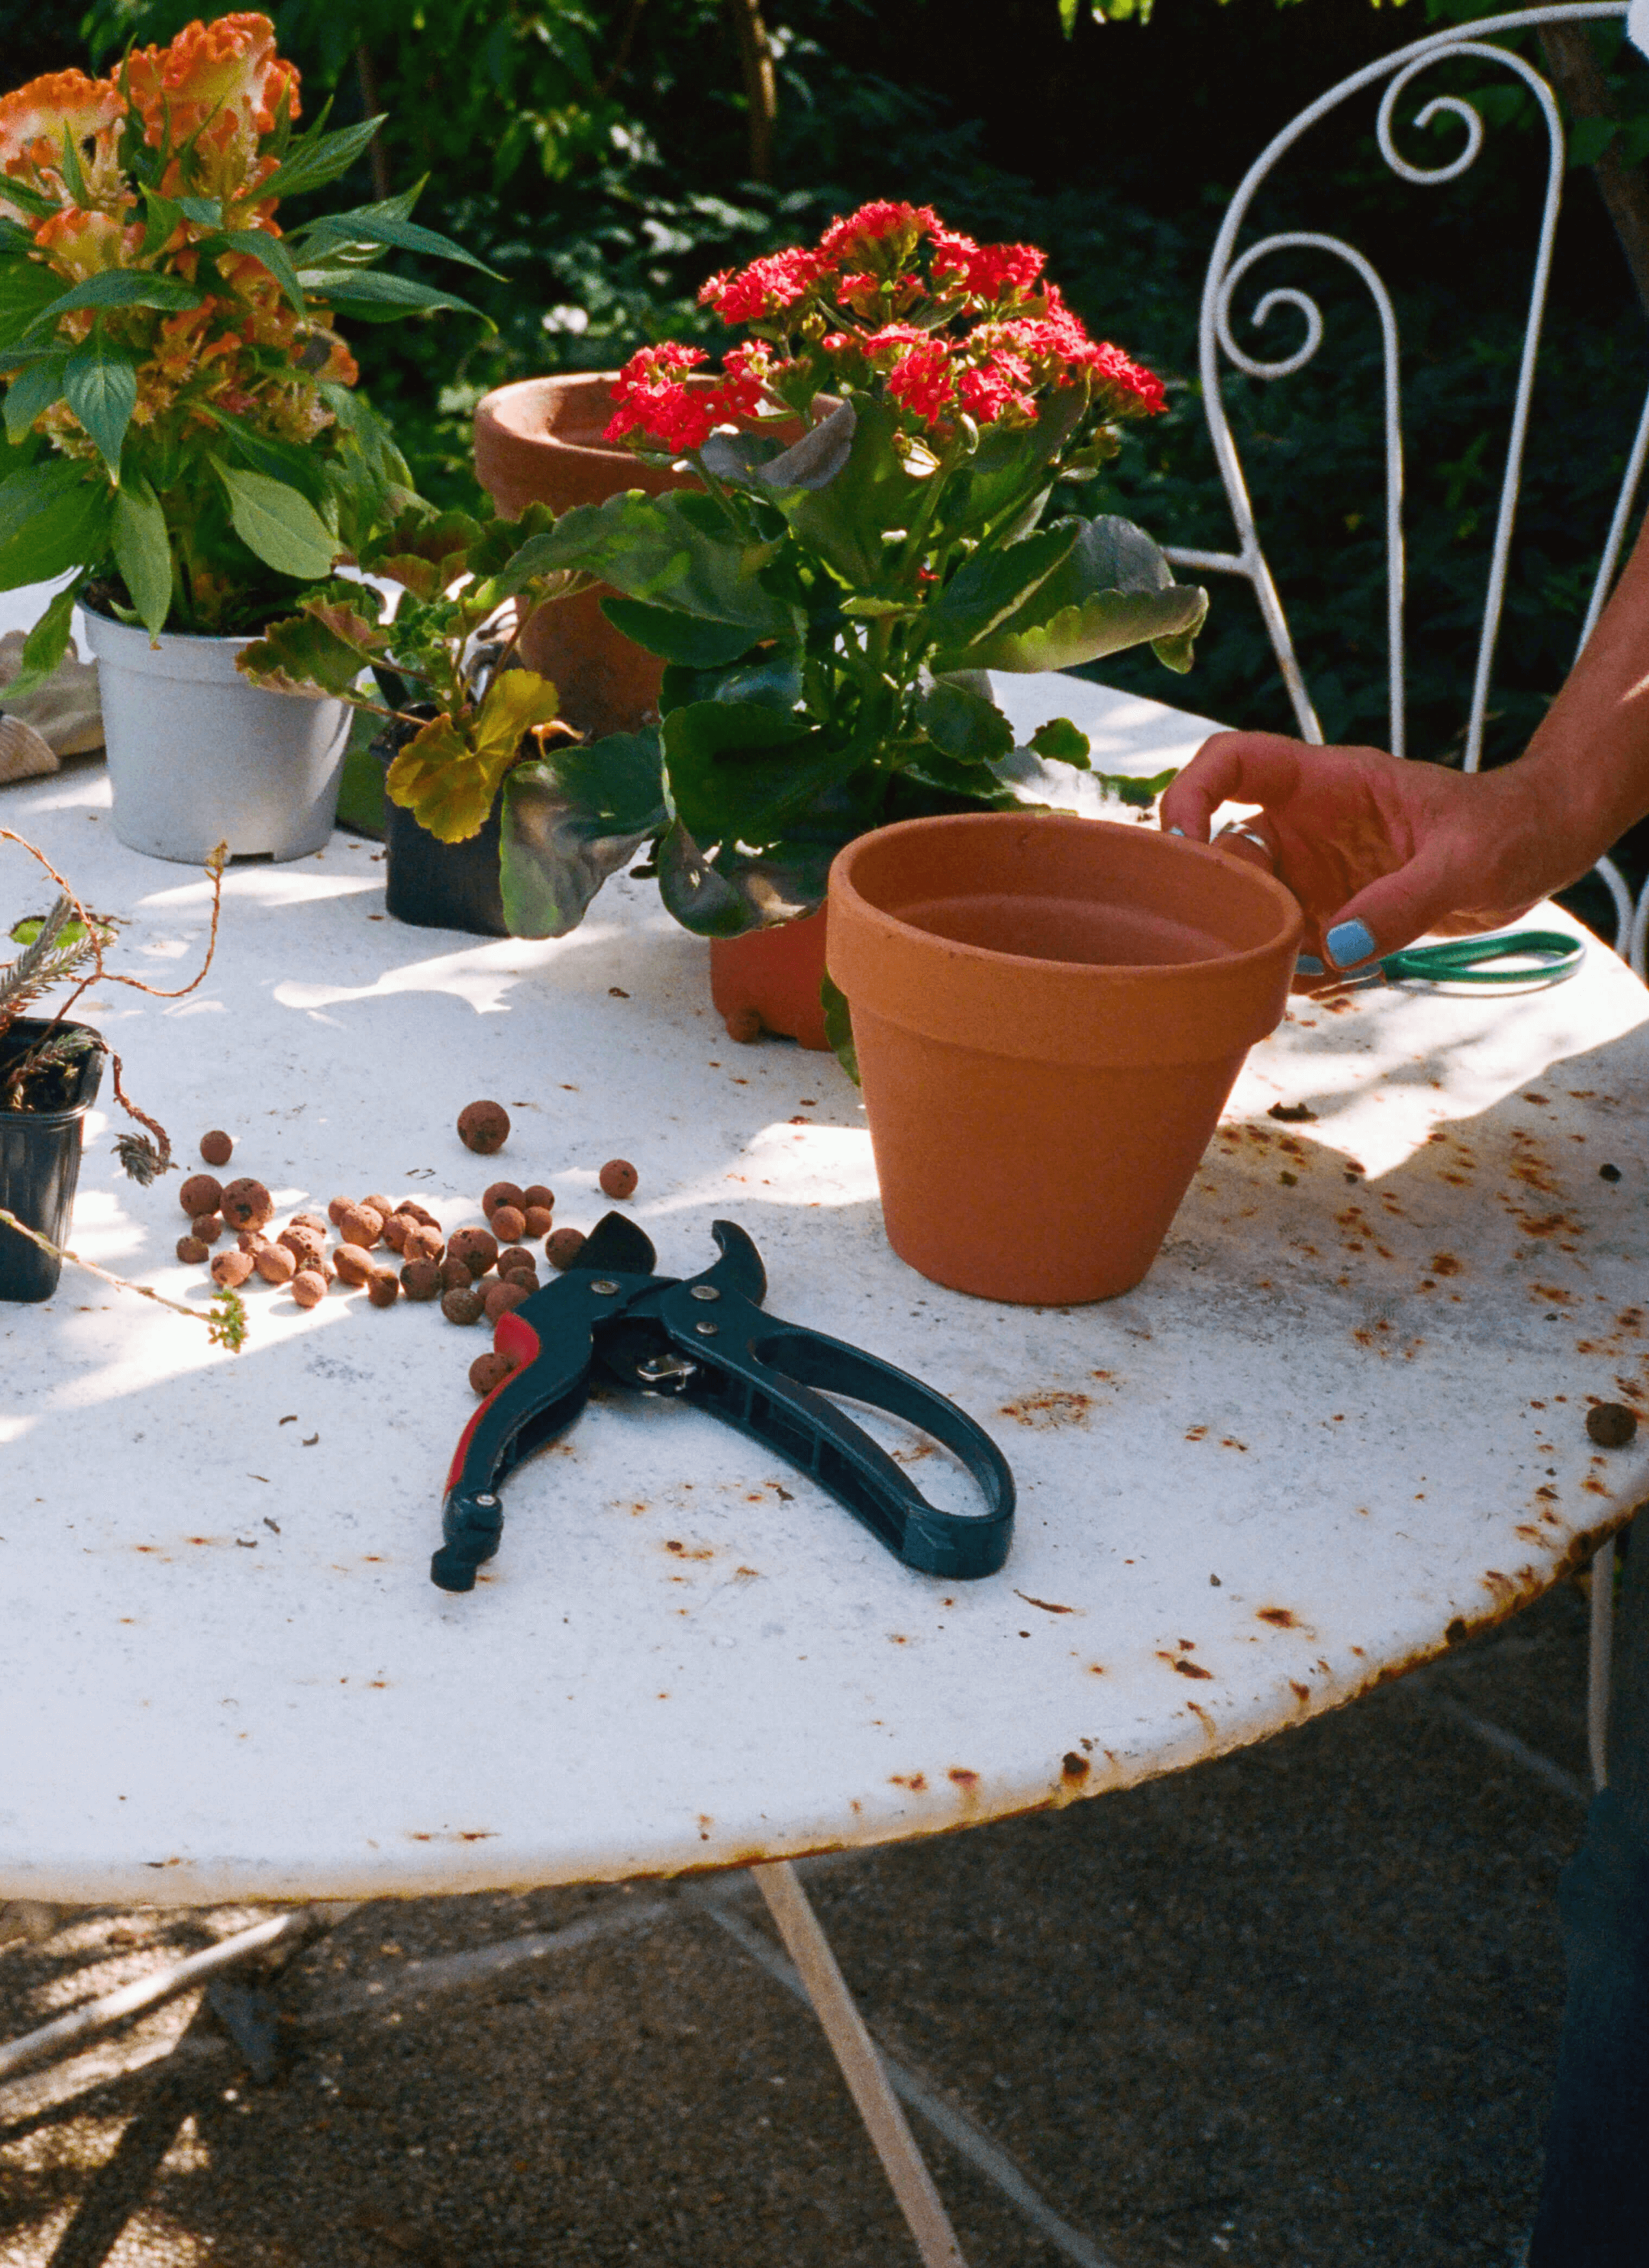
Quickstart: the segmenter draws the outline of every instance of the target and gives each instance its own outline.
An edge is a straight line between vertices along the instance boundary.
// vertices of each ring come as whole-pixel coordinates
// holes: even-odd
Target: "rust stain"
[[[1159,1649],[1158,1658],[1167,1662],[1176,1672],[1187,1677],[1200,1680],[1211,1680],[1213,1674],[1200,1665]]]
[[[1444,1251],[1433,1255],[1429,1264],[1429,1271],[1435,1277],[1450,1278],[1457,1276],[1462,1271],[1462,1263],[1453,1254]]]
[[[904,1786],[912,1792],[925,1792],[927,1785],[925,1777],[921,1771],[909,1776],[889,1775],[890,1784]]]
[[[1064,1756],[1062,1762],[1062,1776],[1067,1783],[1079,1783],[1089,1776],[1092,1767],[1087,1758],[1076,1751],[1069,1751]]]
[[[1049,1429],[1086,1423],[1093,1398],[1086,1394],[1071,1391],[1050,1390],[1039,1395],[1027,1395],[1002,1405],[998,1413],[1030,1429]]]
[[[967,1768],[954,1767],[948,1770],[947,1778],[965,1793],[971,1793],[978,1785],[980,1775],[975,1771]]]
[[[715,1556],[713,1550],[708,1547],[690,1549],[680,1540],[667,1540],[663,1548],[671,1554],[696,1561],[707,1561]]]
[[[1070,1606],[1045,1601],[1015,1589],[1014,1594],[1025,1602],[1043,1611],[1060,1616],[1078,1613],[1083,1611]]]
[[[1292,1610],[1279,1608],[1270,1608],[1257,1610],[1257,1618],[1279,1628],[1293,1628],[1298,1626],[1297,1619]]]
[[[1308,1684],[1294,1680],[1289,1680],[1291,1688],[1301,1703],[1308,1705],[1312,1697],[1312,1692]]]

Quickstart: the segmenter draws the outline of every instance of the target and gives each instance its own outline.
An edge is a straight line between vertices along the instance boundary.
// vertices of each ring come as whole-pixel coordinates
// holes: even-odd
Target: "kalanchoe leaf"
[[[951,666],[965,663],[1012,672],[1065,669],[1149,639],[1193,639],[1207,613],[1207,595],[1196,586],[1178,585],[1165,556],[1145,532],[1121,517],[1106,515],[1090,520],[1065,519],[1027,540],[1027,545],[1064,534],[1071,538],[1063,561],[996,630],[977,637],[968,649],[948,648],[938,660]]]
[[[712,434],[699,454],[711,474],[732,484],[769,490],[818,491],[828,486],[847,468],[858,422],[858,412],[852,401],[841,401],[792,445],[781,448],[770,436]]]
[[[615,496],[599,506],[576,506],[562,514],[552,531],[524,543],[498,580],[502,596],[552,571],[575,569],[600,578],[629,596],[704,619],[747,627],[753,637],[778,634],[789,627],[789,610],[755,579],[769,554],[767,547],[744,546],[733,539],[712,499],[678,492],[654,498],[637,490]],[[710,525],[692,508],[708,506]]]
[[[822,489],[777,491],[775,499],[800,542],[815,552],[851,586],[872,585],[882,575],[884,533],[909,526],[925,495],[925,483],[907,475],[894,444],[898,427],[893,409],[866,394],[853,394],[845,406],[854,412],[854,429],[846,464]]]
[[[601,612],[620,632],[644,650],[671,663],[699,669],[713,668],[739,660],[754,643],[747,625],[702,619],[672,608],[654,606],[635,599],[608,598],[601,600]]]
[[[1030,737],[1029,747],[1040,757],[1065,763],[1080,770],[1088,770],[1091,747],[1090,739],[1067,718],[1058,718],[1043,722]]]
[[[1080,523],[1066,520],[1002,548],[981,548],[961,566],[927,611],[926,624],[936,644],[949,657],[976,645],[1011,617],[1018,617],[1074,548]]]
[[[843,1071],[856,1086],[863,1086],[852,1028],[849,1001],[827,972],[821,983],[821,994],[826,1036]]]
[[[936,680],[917,704],[917,715],[931,740],[944,754],[961,762],[973,763],[990,762],[1008,754],[1014,745],[1012,726],[995,703],[951,680]]]
[[[1105,793],[1136,809],[1148,809],[1167,789],[1178,775],[1179,767],[1171,767],[1153,776],[1143,778],[1127,775],[1096,773],[1094,777]]]
[[[665,776],[670,808],[699,843],[708,847],[727,839],[764,848],[783,832],[786,821],[852,762],[806,718],[754,704],[709,702],[674,710],[664,721]]]
[[[674,664],[666,668],[660,692],[660,714],[667,717],[673,711],[703,702],[748,703],[788,713],[799,707],[803,694],[802,650],[775,645],[759,650],[748,660],[721,668],[694,669]]]
[[[658,856],[659,889],[666,909],[681,924],[699,936],[728,938],[806,917],[823,903],[830,863],[844,836],[821,841],[783,839],[764,853],[748,853],[719,846],[712,860],[678,820],[661,840]]]
[[[604,881],[668,823],[663,797],[659,735],[652,732],[613,735],[593,744],[565,743],[541,758],[517,765],[504,778],[501,808],[501,886],[505,917],[512,935],[533,938],[563,936],[576,927]]]

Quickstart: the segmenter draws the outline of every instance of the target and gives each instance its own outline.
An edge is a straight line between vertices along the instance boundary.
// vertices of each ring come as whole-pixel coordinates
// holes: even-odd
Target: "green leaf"
[[[328,132],[313,131],[290,144],[283,162],[259,188],[259,201],[289,196],[320,187],[342,175],[368,147],[385,122],[384,114],[352,127]]]
[[[227,494],[234,532],[255,556],[277,571],[302,581],[316,581],[329,574],[340,546],[306,497],[279,481],[229,465],[215,453],[209,458]]]
[[[775,842],[791,819],[855,761],[813,728],[808,718],[750,704],[726,704],[711,702],[674,710],[664,721],[665,777],[670,807],[701,846],[732,840],[757,847]]]
[[[55,593],[45,611],[27,634],[17,673],[4,688],[3,697],[8,703],[37,690],[56,672],[70,647],[73,611],[80,593],[81,580],[77,579]],[[60,946],[75,942],[69,931],[81,932],[77,922],[58,934]]]
[[[1103,792],[1134,808],[1148,810],[1178,775],[1179,767],[1171,767],[1156,775],[1144,778],[1125,775],[1098,773],[1093,775]]]
[[[671,608],[654,606],[633,599],[608,598],[601,600],[601,611],[616,630],[644,650],[671,663],[699,669],[715,667],[739,660],[753,643],[748,629],[743,625],[707,620]]]
[[[387,247],[461,262],[496,280],[504,280],[497,272],[446,236],[378,207],[370,206],[324,217],[305,228],[302,238],[306,250],[324,250],[338,245],[364,243]]]
[[[109,343],[97,326],[86,342],[70,357],[63,372],[63,391],[67,404],[99,451],[114,481],[119,484],[121,448],[137,398],[136,361],[129,350]]]
[[[711,498],[675,492],[656,498],[633,489],[597,505],[576,506],[563,513],[551,531],[525,542],[499,577],[500,595],[510,595],[540,575],[571,567],[598,576],[626,595],[706,620],[744,626],[751,637],[778,635],[791,629],[790,610],[755,579],[768,556],[767,547],[743,547],[723,522],[719,533],[705,527],[692,505],[718,510]]]
[[[828,1042],[844,1071],[856,1086],[862,1085],[849,1002],[827,972],[821,983],[821,996],[824,1014],[824,1029]]]
[[[236,667],[254,683],[276,691],[315,693],[338,697],[350,694],[364,667],[386,656],[389,643],[387,632],[362,608],[379,603],[378,593],[363,585],[359,600],[309,600],[298,614],[269,625],[262,637],[246,646],[236,657]]]
[[[388,310],[394,313],[441,309],[480,315],[482,311],[453,294],[402,277],[364,268],[306,268],[297,271],[298,284],[311,298],[322,300],[333,307],[371,314],[373,310]]]
[[[803,698],[802,652],[799,647],[776,645],[758,651],[749,660],[719,669],[695,669],[674,663],[666,668],[660,693],[660,715],[666,716],[676,709],[703,702],[754,703],[781,711],[795,711]]]
[[[72,202],[84,210],[90,202],[75,136],[71,127],[65,123],[63,129],[61,169],[65,187]]]
[[[851,830],[841,828],[788,834],[763,851],[750,853],[723,843],[709,857],[678,820],[659,842],[655,860],[661,901],[672,917],[692,933],[709,938],[735,936],[814,912],[824,899],[830,862]]]
[[[68,313],[85,309],[105,309],[141,306],[173,312],[200,306],[205,294],[180,279],[162,273],[117,269],[102,271],[83,280],[39,310],[30,328]]]
[[[614,734],[593,744],[563,743],[542,758],[518,764],[505,776],[501,803],[501,887],[505,917],[512,935],[532,938],[563,936],[576,927],[604,881],[666,825],[659,733]]]
[[[826,485],[815,490],[779,490],[773,498],[799,541],[821,557],[845,581],[855,587],[873,585],[883,577],[884,534],[909,526],[927,494],[927,483],[908,475],[893,443],[898,423],[891,409],[865,394],[850,395],[857,421],[845,467]]]
[[[4,416],[8,439],[18,445],[27,437],[36,418],[63,394],[63,372],[68,360],[67,352],[56,352],[27,367],[11,382],[4,397]]]
[[[166,622],[173,595],[173,560],[164,512],[148,480],[139,474],[124,482],[114,499],[113,544],[115,559],[140,620],[152,636],[158,636]]]
[[[0,591],[50,579],[73,569],[98,565],[107,554],[113,499],[105,480],[78,460],[53,458],[15,472],[0,483]]]
[[[223,228],[223,203],[220,198],[188,196],[177,200],[176,210],[193,225],[215,230]]]
[[[506,773],[519,758],[523,739],[532,729],[556,722],[559,698],[554,684],[524,669],[507,671],[494,679],[478,710],[457,720],[445,712],[428,722],[396,756],[386,775],[386,790],[391,800],[413,813],[421,826],[442,842],[452,843],[473,838],[483,827]]]
[[[1090,739],[1067,718],[1061,718],[1046,721],[1032,734],[1028,744],[1034,753],[1044,759],[1064,762],[1081,770],[1089,770],[1091,746]]]
[[[990,763],[1009,754],[1014,746],[1013,728],[997,704],[963,687],[942,679],[936,681],[917,703],[917,715],[931,742],[946,755],[962,762]]]
[[[1190,644],[1207,614],[1207,596],[1199,587],[1175,585],[1167,560],[1146,533],[1121,517],[1105,515],[1091,520],[1061,520],[1042,534],[1074,532],[1076,538],[1059,567],[1036,587],[1022,608],[965,650],[951,648],[935,660],[934,666],[981,666],[1018,673],[1068,668],[1144,642],[1161,642],[1189,667]]]
[[[298,272],[285,247],[280,239],[264,232],[254,230],[225,231],[218,240],[235,251],[259,261],[276,281],[291,306],[301,315],[306,313],[306,303]]]
[[[927,628],[935,643],[948,653],[974,645],[1024,607],[1074,548],[1081,523],[1067,519],[1001,548],[983,547],[964,562],[928,609]]]
[[[61,296],[61,279],[48,269],[30,261],[0,266],[0,344],[10,345],[21,338],[45,308]],[[16,186],[8,180],[5,191],[9,195]]]
[[[61,209],[59,202],[15,177],[7,176],[4,193],[7,202],[15,205],[20,210],[40,217],[50,217]]]

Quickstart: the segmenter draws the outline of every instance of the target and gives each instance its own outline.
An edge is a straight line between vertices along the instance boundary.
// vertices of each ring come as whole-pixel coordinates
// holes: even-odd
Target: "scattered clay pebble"
[[[441,1302],[442,1313],[450,1322],[460,1325],[471,1325],[479,1321],[483,1309],[483,1295],[472,1286],[450,1290],[444,1294]]]
[[[311,1229],[324,1241],[328,1228],[328,1219],[324,1216],[312,1212],[298,1212],[292,1215],[289,1226],[295,1229]]]
[[[196,1216],[192,1219],[190,1233],[196,1240],[209,1246],[217,1242],[223,1233],[223,1223],[220,1216],[214,1212]]]
[[[732,1012],[724,1019],[727,1036],[737,1044],[749,1044],[759,1039],[763,1027],[760,1015],[753,1009],[747,1008]]]
[[[435,1300],[443,1289],[440,1270],[432,1260],[420,1259],[407,1263],[401,1271],[401,1288],[406,1297],[416,1301]]]
[[[533,1287],[518,1277],[509,1277],[496,1280],[486,1288],[483,1296],[483,1311],[488,1322],[497,1322],[502,1315],[518,1307],[532,1295]]]
[[[208,1165],[217,1168],[226,1165],[232,1158],[234,1145],[232,1137],[223,1130],[213,1130],[202,1136],[199,1146],[200,1155]]]
[[[254,1264],[252,1256],[236,1248],[217,1255],[211,1263],[212,1279],[222,1288],[234,1288],[246,1282],[253,1272]]]
[[[325,1240],[323,1233],[309,1224],[294,1221],[275,1241],[292,1254],[301,1265],[307,1262],[319,1259],[324,1248]]]
[[[1606,1162],[1599,1167],[1599,1177],[1610,1183],[1617,1183],[1622,1178],[1621,1169],[1610,1163]]]
[[[409,1225],[402,1248],[404,1257],[438,1261],[445,1252],[445,1243],[438,1226],[414,1223]]]
[[[440,1261],[438,1271],[443,1291],[471,1287],[474,1278],[467,1263],[458,1257],[447,1256]]]
[[[505,1205],[524,1211],[526,1200],[521,1189],[512,1182],[502,1181],[490,1185],[483,1194],[482,1200],[482,1211],[489,1219],[497,1207]]]
[[[259,1181],[247,1177],[232,1182],[222,1189],[219,1207],[226,1223],[237,1230],[263,1227],[269,1221],[275,1210],[269,1189]],[[201,1206],[190,1208],[191,1211],[210,1209]]]
[[[298,1257],[287,1248],[278,1243],[264,1245],[255,1256],[255,1266],[258,1273],[265,1281],[276,1285],[287,1284],[294,1278],[298,1271]]]
[[[346,1241],[338,1245],[331,1256],[337,1276],[345,1284],[357,1287],[366,1283],[372,1270],[373,1264],[366,1249]]]
[[[180,1263],[191,1266],[202,1264],[210,1257],[210,1249],[207,1243],[192,1233],[179,1238],[176,1247],[176,1256]]]
[[[211,1174],[194,1174],[184,1181],[178,1193],[181,1210],[192,1218],[215,1213],[219,1210],[223,1194],[222,1184]]]
[[[500,1244],[514,1244],[525,1232],[525,1214],[523,1210],[512,1204],[499,1204],[490,1215],[490,1228]]]
[[[392,1212],[381,1221],[382,1241],[390,1248],[398,1253],[404,1252],[408,1238],[416,1225],[405,1216]]]
[[[335,1197],[328,1203],[328,1219],[333,1227],[339,1226],[343,1213],[353,1206],[355,1200],[343,1197]]]
[[[261,1228],[244,1228],[237,1231],[237,1241],[240,1249],[253,1256],[255,1260],[257,1255],[269,1241],[263,1233]]]
[[[394,1214],[395,1209],[394,1201],[386,1195],[379,1193],[368,1194],[363,1201],[364,1205],[377,1212],[381,1219],[386,1219]]]
[[[541,1207],[547,1211],[553,1210],[555,1200],[554,1193],[547,1185],[534,1184],[526,1187],[521,1193],[523,1210]]]
[[[526,1207],[523,1214],[523,1233],[527,1238],[534,1240],[548,1235],[553,1226],[553,1209],[547,1205],[534,1204]]]
[[[394,1305],[400,1294],[401,1285],[397,1271],[391,1267],[380,1265],[372,1269],[367,1281],[369,1301],[376,1307],[386,1307]]]
[[[516,1272],[536,1273],[536,1256],[525,1245],[511,1245],[499,1252],[496,1269],[499,1275]]]
[[[497,1241],[489,1230],[468,1227],[459,1230],[447,1242],[448,1258],[463,1261],[475,1278],[488,1273],[496,1261],[499,1248]]]
[[[470,1366],[468,1373],[469,1382],[474,1392],[483,1399],[508,1379],[519,1366],[510,1357],[496,1352],[489,1352],[479,1356]]]
[[[369,1204],[347,1206],[337,1226],[342,1241],[368,1251],[381,1240],[384,1223],[383,1215]]]
[[[319,1271],[306,1269],[298,1271],[290,1287],[293,1300],[302,1308],[313,1308],[324,1300],[327,1291],[326,1278]]]
[[[586,1241],[585,1233],[571,1228],[562,1228],[552,1233],[546,1241],[546,1255],[552,1266],[563,1271],[575,1263]]]
[[[456,1125],[460,1138],[468,1149],[478,1154],[490,1155],[502,1148],[509,1134],[511,1123],[507,1111],[497,1101],[483,1100],[469,1103],[460,1113]]]
[[[1615,1448],[1623,1447],[1631,1442],[1638,1430],[1638,1418],[1630,1409],[1619,1403],[1606,1403],[1594,1405],[1587,1413],[1586,1429],[1591,1440],[1601,1447]]]
[[[604,1194],[612,1198],[622,1200],[630,1198],[638,1186],[638,1175],[636,1168],[629,1161],[613,1159],[602,1167],[599,1177],[600,1185]]]
[[[396,1213],[427,1226],[438,1227],[438,1218],[418,1201],[409,1198],[401,1200],[394,1209]]]

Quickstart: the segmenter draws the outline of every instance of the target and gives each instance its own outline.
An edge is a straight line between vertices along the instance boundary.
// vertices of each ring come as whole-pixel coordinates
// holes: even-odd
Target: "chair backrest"
[[[1242,576],[1254,590],[1301,736],[1320,745],[1323,738],[1263,546],[1224,403],[1222,357],[1249,377],[1274,381],[1292,375],[1314,358],[1326,334],[1321,309],[1307,291],[1292,285],[1270,285],[1254,304],[1246,320],[1257,328],[1279,310],[1291,309],[1304,321],[1304,336],[1292,352],[1269,361],[1245,351],[1233,334],[1233,301],[1253,269],[1276,254],[1307,249],[1344,261],[1366,286],[1379,315],[1383,347],[1389,747],[1399,757],[1407,754],[1407,688],[1404,643],[1403,456],[1399,323],[1392,298],[1377,269],[1358,248],[1333,235],[1298,231],[1272,234],[1237,249],[1253,201],[1276,167],[1319,122],[1366,91],[1381,88],[1375,121],[1379,150],[1388,167],[1404,182],[1433,187],[1455,180],[1474,165],[1485,136],[1481,115],[1469,101],[1454,93],[1434,94],[1400,128],[1405,134],[1445,115],[1459,121],[1465,142],[1447,163],[1416,166],[1397,149],[1398,107],[1416,80],[1444,60],[1463,56],[1505,70],[1524,85],[1537,103],[1546,129],[1546,185],[1491,544],[1464,745],[1464,768],[1478,769],[1513,534],[1565,163],[1564,135],[1557,104],[1546,78],[1521,55],[1491,42],[1496,33],[1624,18],[1630,0],[1568,0],[1483,18],[1422,38],[1365,67],[1326,92],[1272,139],[1249,168],[1227,209],[1209,262],[1200,310],[1200,362],[1205,416],[1237,533],[1239,549],[1231,554],[1167,547],[1167,556],[1179,566]],[[1649,402],[1646,398],[1603,545],[1577,652],[1589,637],[1617,571],[1649,451]],[[1596,870],[1610,891],[1617,918],[1616,946],[1643,976],[1649,919],[1649,884],[1637,906],[1615,862],[1603,858]]]

